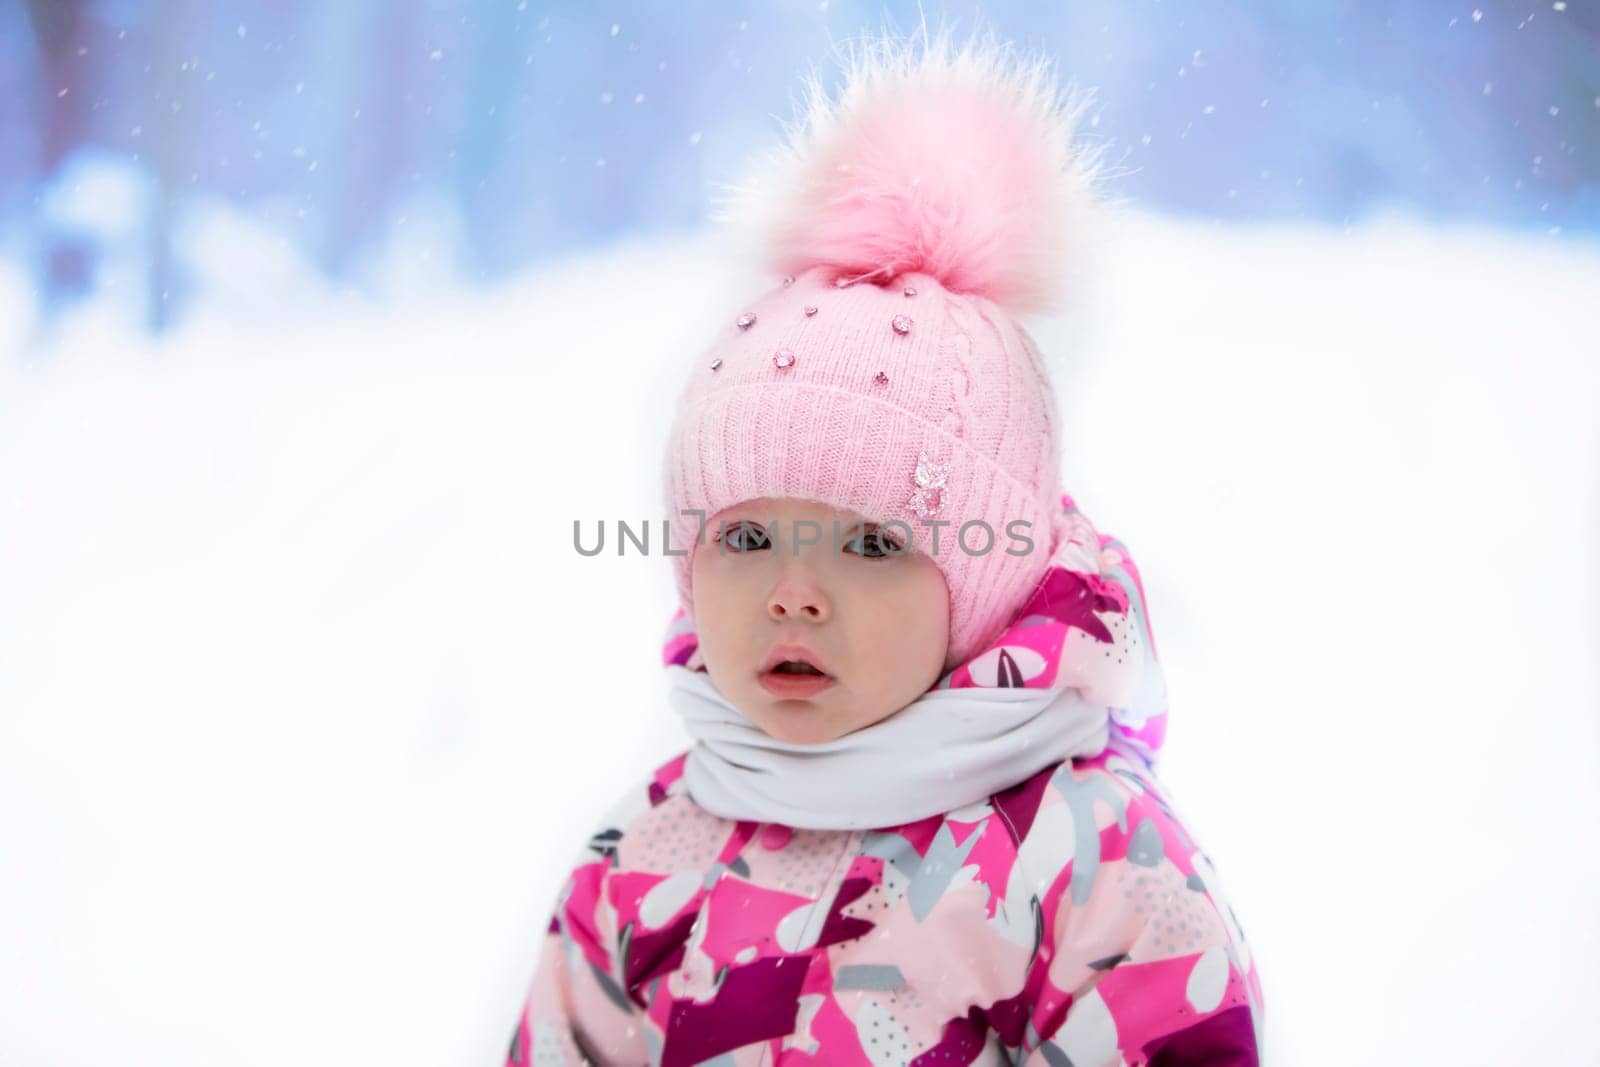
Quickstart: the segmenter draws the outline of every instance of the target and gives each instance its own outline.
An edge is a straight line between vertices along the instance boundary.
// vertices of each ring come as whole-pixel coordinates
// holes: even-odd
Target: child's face
[[[948,646],[948,591],[942,574],[926,554],[904,548],[905,530],[892,526],[879,533],[858,514],[805,500],[764,498],[748,501],[708,517],[705,542],[696,549],[692,564],[694,622],[707,670],[719,691],[771,737],[793,743],[821,743],[888,718],[928,690],[941,675]],[[770,670],[775,659],[808,659],[823,675]]]

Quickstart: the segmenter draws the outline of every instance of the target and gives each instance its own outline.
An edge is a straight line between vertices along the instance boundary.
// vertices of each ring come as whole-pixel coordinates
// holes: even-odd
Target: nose
[[[818,583],[800,568],[789,568],[775,586],[769,595],[767,605],[769,617],[775,620],[797,619],[814,622],[823,622],[831,617],[831,603]]]

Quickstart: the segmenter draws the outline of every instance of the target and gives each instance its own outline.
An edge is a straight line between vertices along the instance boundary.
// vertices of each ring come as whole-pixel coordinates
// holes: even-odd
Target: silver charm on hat
[[[943,508],[943,495],[950,467],[949,463],[937,463],[925,454],[920,452],[912,480],[916,487],[908,502],[911,509],[920,517],[925,519],[935,517]]]

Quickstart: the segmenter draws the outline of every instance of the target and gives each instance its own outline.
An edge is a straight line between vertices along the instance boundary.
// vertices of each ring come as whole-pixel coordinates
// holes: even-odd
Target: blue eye
[[[724,532],[719,540],[733,552],[754,551],[770,547],[770,537],[757,525],[742,520],[730,526]]]

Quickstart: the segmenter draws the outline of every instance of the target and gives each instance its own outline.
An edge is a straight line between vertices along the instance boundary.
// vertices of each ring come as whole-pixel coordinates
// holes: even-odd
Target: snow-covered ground
[[[0,271],[0,1063],[491,1065],[502,1058],[561,878],[605,803],[685,742],[660,692],[658,644],[674,603],[664,558],[578,556],[571,524],[658,516],[659,451],[683,365],[766,279],[741,277],[712,237],[678,233],[590,254],[495,287],[376,307],[317,287],[266,240],[221,222],[189,238],[242,266],[206,277],[196,312],[159,343],[132,332],[113,298],[42,322],[17,276]],[[1264,972],[1273,1064],[1574,1063],[1600,1044],[1600,572],[1600,247],[1568,238],[1429,228],[1395,218],[1351,231],[1222,228],[1130,215],[1083,321],[1037,323],[1033,332],[1060,365],[1068,490],[1140,562],[1174,707],[1165,775],[1220,869]]]

